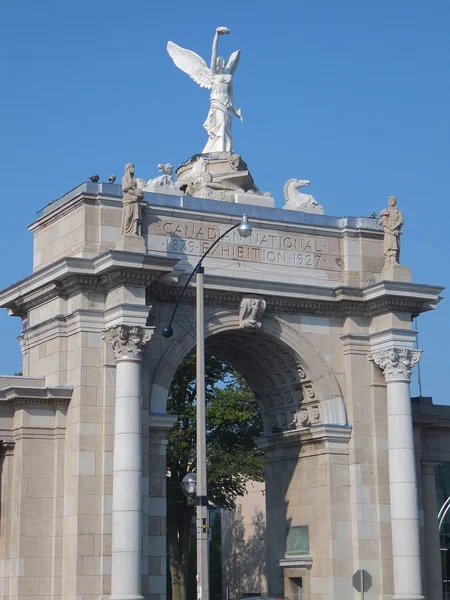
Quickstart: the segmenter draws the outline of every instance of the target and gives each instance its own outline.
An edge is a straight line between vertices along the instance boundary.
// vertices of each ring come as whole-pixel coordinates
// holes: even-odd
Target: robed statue
[[[141,202],[145,193],[138,187],[136,179],[134,175],[134,163],[128,163],[125,168],[125,173],[122,179],[123,205],[121,231],[121,235],[140,235],[140,228],[142,220],[142,215]]]
[[[186,73],[197,83],[202,87],[211,89],[209,113],[203,125],[207,131],[209,139],[202,153],[221,152],[232,152],[232,138],[231,134],[233,114],[243,121],[241,111],[236,108],[233,92],[233,77],[236,71],[240,57],[240,50],[233,52],[227,63],[223,57],[218,57],[218,41],[220,35],[229,34],[230,30],[225,27],[217,27],[213,42],[210,69],[203,59],[193,51],[185,49],[169,41],[167,45],[168,52],[177,67]]]
[[[400,243],[401,229],[404,223],[403,217],[401,212],[397,207],[397,199],[391,195],[388,199],[388,208],[381,211],[380,215],[380,219],[378,223],[384,230],[383,250],[385,257],[385,265],[395,265],[400,263]]]

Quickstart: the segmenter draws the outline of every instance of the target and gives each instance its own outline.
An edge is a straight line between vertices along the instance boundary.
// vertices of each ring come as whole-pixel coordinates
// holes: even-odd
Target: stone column
[[[442,600],[443,595],[440,542],[439,536],[437,499],[435,473],[437,463],[422,462],[422,482],[425,536],[427,596],[427,600]]]
[[[113,470],[112,535],[112,571],[110,600],[143,600],[141,593],[142,529],[142,405],[141,394],[141,361],[144,345],[150,337],[141,328],[120,325],[107,330],[105,337],[112,345],[116,364],[116,391]]]
[[[420,358],[420,351],[407,348],[391,347],[374,352],[373,360],[383,370],[387,387],[389,465],[389,478],[391,513],[394,578],[394,593],[393,600],[423,600],[422,589],[422,571],[420,553],[417,482],[410,391],[411,369]]]

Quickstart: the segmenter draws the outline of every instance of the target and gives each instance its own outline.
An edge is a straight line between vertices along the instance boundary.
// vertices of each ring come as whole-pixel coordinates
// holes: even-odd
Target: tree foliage
[[[262,453],[255,446],[253,438],[262,435],[262,422],[255,398],[245,381],[231,366],[215,356],[207,356],[205,362],[207,478],[209,500],[221,508],[234,508],[236,497],[244,494],[246,482],[250,480],[262,481],[264,477]],[[187,569],[189,554],[189,537],[194,508],[187,503],[187,499],[182,492],[181,483],[187,473],[196,469],[196,354],[192,351],[181,363],[174,377],[169,394],[167,412],[178,415],[178,420],[168,435],[167,460],[168,476],[167,482],[169,567],[173,600],[185,600],[187,596]]]

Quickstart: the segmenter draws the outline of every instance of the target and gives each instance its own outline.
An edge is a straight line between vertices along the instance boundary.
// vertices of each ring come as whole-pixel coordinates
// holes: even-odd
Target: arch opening
[[[296,429],[303,429],[319,425],[347,425],[344,402],[336,378],[321,354],[308,339],[293,327],[280,319],[265,317],[262,329],[241,329],[235,313],[225,312],[207,318],[205,324],[205,352],[216,355],[234,367],[247,381],[259,404],[266,436]],[[157,369],[152,387],[151,410],[158,413],[165,412],[168,391],[173,377],[181,361],[195,345],[195,340],[187,331],[175,337],[163,356]]]
[[[265,436],[269,435],[321,423],[320,409],[311,380],[293,352],[281,342],[262,332],[251,330],[233,330],[223,332],[207,338],[205,346],[206,352],[218,356],[233,366],[247,381],[259,405],[263,422]]]

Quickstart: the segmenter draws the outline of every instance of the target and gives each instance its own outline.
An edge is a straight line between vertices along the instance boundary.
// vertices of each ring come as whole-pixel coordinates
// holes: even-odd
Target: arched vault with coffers
[[[282,319],[268,315],[264,317],[261,329],[241,329],[235,312],[224,310],[205,317],[205,351],[218,356],[229,363],[244,376],[259,403],[266,435],[318,425],[347,425],[345,406],[336,377],[320,352],[306,337]],[[162,348],[166,342],[168,347],[161,352],[160,362],[155,366],[151,389],[150,412],[164,414],[171,381],[182,359],[195,345],[195,340],[189,331],[183,331],[169,341],[161,340]]]

